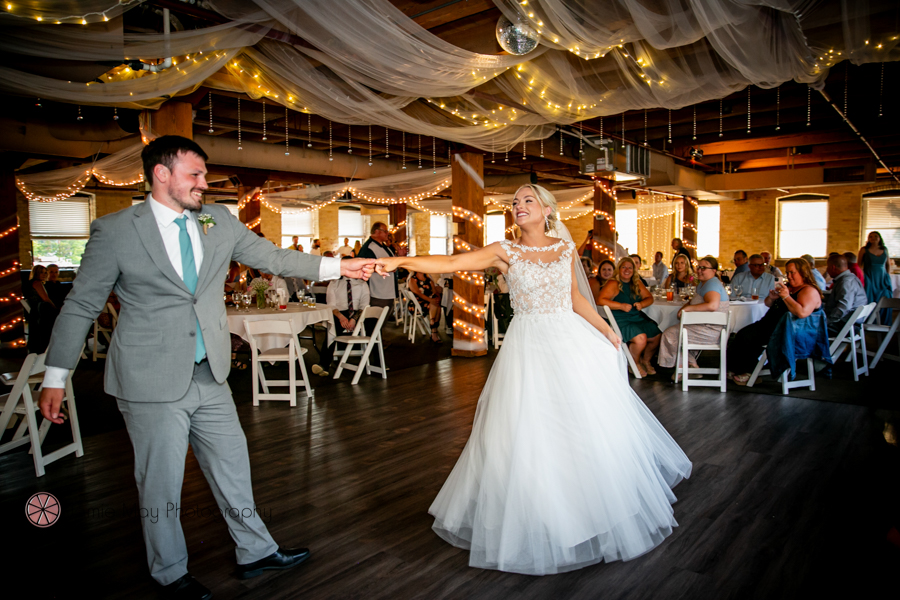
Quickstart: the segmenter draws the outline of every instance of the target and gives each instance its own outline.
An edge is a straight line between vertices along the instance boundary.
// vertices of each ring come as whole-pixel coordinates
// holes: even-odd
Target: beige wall
[[[281,214],[269,209],[265,205],[261,205],[260,210],[260,229],[266,239],[281,248]]]
[[[593,229],[594,221],[592,213],[587,214],[564,222],[570,233],[573,240],[576,245],[576,249],[581,246],[585,239],[589,230]]]
[[[777,199],[788,195],[776,190],[748,191],[746,201],[729,201],[720,203],[720,264],[729,265],[735,251],[742,248],[750,255],[765,250],[775,253],[777,231],[776,227]],[[800,193],[823,194],[829,196],[828,237],[827,252],[855,251],[859,249],[862,220],[862,195],[872,186],[868,184],[855,186],[825,186],[813,188],[804,188]]]
[[[338,219],[339,205],[333,204],[323,208],[318,211],[318,236],[322,251],[332,251],[341,245],[338,243],[339,227],[339,217]]]
[[[430,213],[426,212],[416,212],[414,213],[409,213],[407,218],[411,220],[413,229],[416,246],[416,255],[421,256],[430,255]]]

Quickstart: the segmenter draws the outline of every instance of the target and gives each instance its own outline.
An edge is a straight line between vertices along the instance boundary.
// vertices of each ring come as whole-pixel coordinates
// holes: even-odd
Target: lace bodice
[[[508,240],[499,242],[509,258],[509,270],[505,276],[509,286],[511,303],[516,315],[531,314],[550,314],[572,311],[571,286],[571,268],[572,256],[575,246],[572,242],[561,240],[549,246],[539,248],[524,246]]]

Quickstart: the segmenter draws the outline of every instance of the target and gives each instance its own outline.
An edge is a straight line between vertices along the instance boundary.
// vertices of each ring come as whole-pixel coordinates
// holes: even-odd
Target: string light
[[[540,158],[544,158],[544,138],[541,138],[540,141]]]
[[[697,140],[697,117],[696,104],[691,108],[693,108],[693,112],[692,135],[692,140]]]
[[[0,238],[6,237],[6,236],[11,234],[17,230],[19,226],[17,225],[16,225],[2,232],[0,232]]]
[[[579,124],[579,153],[582,157],[584,154],[584,143],[583,126],[583,122],[579,121],[578,126]]]
[[[459,330],[463,335],[471,338],[477,342],[484,342],[485,333],[484,329],[472,324],[467,323],[458,319],[454,319],[454,329]]]
[[[432,155],[433,173],[435,174],[437,173],[436,154],[436,140],[435,136],[432,136]]]
[[[262,107],[262,124],[263,128],[262,137],[262,141],[267,141],[267,137],[266,133],[267,129],[266,116],[266,103],[263,98]]]
[[[780,85],[776,90],[776,125],[775,130],[778,131],[780,130]]]
[[[241,138],[242,134],[241,125],[241,99],[237,97],[237,109],[238,131],[238,151],[242,150],[242,143]]]
[[[250,222],[245,224],[248,229],[252,230],[256,227],[260,225],[261,221],[261,217],[257,217],[257,218]]]
[[[119,117],[117,113],[117,107],[114,107],[114,112],[113,117],[112,117],[114,121],[118,121],[119,119]]]
[[[475,213],[459,206],[452,206],[452,214],[457,217],[462,218],[473,223],[479,228],[483,228],[483,221],[481,217]]]
[[[563,130],[559,129],[559,155],[562,156],[564,155],[564,142],[563,138],[562,131]]]
[[[881,63],[880,76],[879,103],[879,108],[878,117],[883,117],[883,99],[884,77],[884,62]]]
[[[25,183],[20,179],[16,177],[16,186],[29,201],[46,202],[62,201],[73,196],[79,192],[85,187],[92,176],[102,183],[119,187],[131,186],[144,181],[143,173],[139,173],[135,178],[129,181],[116,181],[108,178],[92,168],[89,168],[71,184],[67,186],[66,191],[50,196],[43,196],[32,192],[28,190]]]
[[[751,90],[749,84],[747,87],[747,134],[751,134]]]
[[[422,154],[421,150],[422,146],[421,138],[421,134],[418,134],[418,169],[422,169]]]
[[[214,133],[213,120],[213,104],[212,95],[211,91],[208,95],[209,107],[209,126],[208,133],[212,134]]]
[[[312,127],[311,122],[311,112],[307,112],[308,122],[308,141],[307,146],[308,148],[312,148],[311,134]]]
[[[333,154],[332,156],[333,148],[332,127],[332,123],[329,119],[328,123],[329,143],[329,161],[333,161]]]
[[[723,137],[723,101],[724,100],[720,99],[719,108],[719,130],[718,137],[721,138]]]
[[[0,331],[4,331],[15,328],[16,324],[24,321],[23,317],[16,317],[10,321],[0,326]]]
[[[370,123],[368,126],[368,149],[369,155],[368,162],[368,166],[372,166],[373,162],[372,143],[372,127]]]
[[[406,161],[406,154],[405,135],[405,131],[402,132],[402,149],[401,153],[402,163],[402,170],[407,170]]]
[[[504,151],[504,160],[505,162],[509,162],[509,161],[508,154],[509,156],[509,151],[508,146]]]
[[[11,267],[6,269],[0,272],[0,276],[5,276],[19,271],[19,262],[14,260]]]
[[[476,285],[484,285],[484,278],[482,274],[477,272],[469,271],[458,271],[454,274],[459,277],[463,280],[469,283]]]
[[[468,302],[456,292],[454,291],[453,303],[466,313],[472,314],[479,318],[483,318],[486,311],[484,307],[477,306]]]
[[[83,119],[82,113],[81,110],[81,105],[78,105],[77,110],[77,115],[76,120],[78,121],[82,121]]]
[[[348,124],[348,154],[352,154],[353,151],[352,146],[352,126]]]
[[[389,157],[390,156],[389,143],[389,128],[385,126],[385,144],[386,152],[385,157]]]
[[[522,143],[523,144],[522,149],[522,161],[527,160],[527,143],[524,139]]]
[[[472,245],[463,240],[457,236],[454,236],[454,244],[457,249],[461,249],[465,251],[470,251],[474,249],[480,249],[480,247]]]
[[[643,116],[644,118],[644,140],[643,145],[646,146],[648,145],[648,128],[647,130],[648,120],[647,110],[645,107]]]
[[[807,127],[811,126],[811,87],[807,85],[807,120],[806,125]]]
[[[287,106],[285,106],[285,156],[290,156],[289,141],[289,115]]]
[[[672,110],[668,108],[668,138],[667,140],[670,145],[672,144]]]

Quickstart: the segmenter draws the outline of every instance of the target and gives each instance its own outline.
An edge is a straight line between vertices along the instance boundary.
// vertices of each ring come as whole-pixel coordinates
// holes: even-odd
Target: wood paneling
[[[452,206],[473,213],[483,220],[485,215],[484,202],[484,190],[461,165],[461,161],[466,162],[483,182],[484,172],[484,156],[479,153],[459,153],[458,160],[452,161]],[[453,355],[470,357],[486,355],[486,337],[479,341],[462,331],[455,329]],[[478,226],[473,222],[454,215],[453,222],[459,233],[454,237],[466,243],[474,249],[482,247],[484,243],[483,227]],[[484,286],[467,281],[456,275],[454,279],[454,292],[469,304],[478,307],[484,306]],[[457,307],[454,311],[454,320],[469,324],[478,330],[484,330],[484,317],[461,310]],[[454,254],[467,251],[454,243]]]

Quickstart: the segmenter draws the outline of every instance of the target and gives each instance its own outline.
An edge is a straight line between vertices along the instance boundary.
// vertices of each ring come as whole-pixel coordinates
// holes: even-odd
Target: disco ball
[[[513,23],[504,16],[501,16],[496,27],[496,37],[501,47],[506,51],[514,55],[523,55],[528,53],[534,49],[538,43],[539,37],[538,33],[527,24],[519,23]]]

